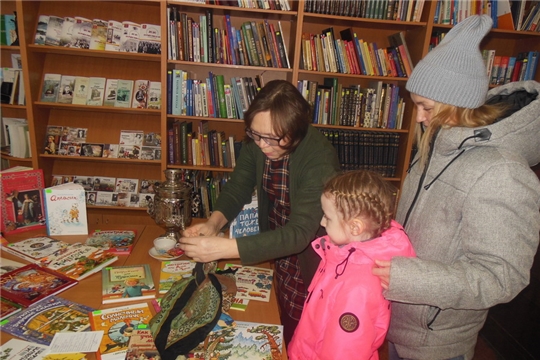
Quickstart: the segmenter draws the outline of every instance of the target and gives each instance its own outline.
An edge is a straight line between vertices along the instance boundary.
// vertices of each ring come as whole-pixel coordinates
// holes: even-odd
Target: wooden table
[[[164,229],[156,225],[104,225],[97,227],[90,227],[89,231],[99,230],[124,229],[137,230],[134,249],[130,255],[119,256],[117,261],[112,265],[117,266],[121,265],[150,264],[153,278],[157,288],[159,284],[160,267],[161,262],[151,257],[148,252],[153,246],[153,240],[164,233]],[[98,309],[120,306],[127,303],[118,303],[105,305],[101,305],[101,273],[96,273],[81,281],[78,285],[59,294],[60,297]],[[272,324],[280,324],[280,319],[276,295],[275,286],[269,302],[251,301],[245,311],[230,310],[230,314],[235,320],[256,322]],[[12,235],[5,237],[10,243],[26,239],[33,236],[44,235],[46,231],[32,231]],[[85,234],[76,236],[54,236],[54,238],[70,243],[83,242],[88,238]],[[0,252],[1,257],[24,263],[28,262],[6,252]],[[14,336],[1,332],[0,344],[3,344]],[[221,267],[226,263],[239,263],[238,259],[219,262]],[[87,354],[88,360],[96,360],[95,354]],[[257,267],[270,267],[270,263],[261,263]],[[283,360],[288,358],[283,348]],[[179,260],[188,258],[183,255]]]

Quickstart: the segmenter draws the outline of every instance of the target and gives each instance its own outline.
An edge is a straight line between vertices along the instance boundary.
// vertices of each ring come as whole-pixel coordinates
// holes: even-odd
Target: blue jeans
[[[407,359],[399,357],[394,344],[390,342],[388,342],[388,356],[389,354],[388,360],[410,360],[408,359]],[[465,358],[464,354],[459,356],[455,357],[445,360],[464,360]]]

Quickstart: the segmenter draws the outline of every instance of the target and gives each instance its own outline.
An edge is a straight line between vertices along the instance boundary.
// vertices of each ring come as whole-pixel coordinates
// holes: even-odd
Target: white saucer
[[[154,258],[158,260],[164,261],[169,260],[173,260],[178,258],[182,256],[183,254],[176,256],[168,255],[170,254],[159,255],[154,247],[152,247],[149,251],[149,255]]]

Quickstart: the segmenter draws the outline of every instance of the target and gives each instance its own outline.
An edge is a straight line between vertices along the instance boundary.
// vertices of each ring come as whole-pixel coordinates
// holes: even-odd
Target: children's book
[[[0,297],[0,321],[2,321],[15,314],[22,310],[23,306],[17,303],[2,297],[1,299]]]
[[[187,358],[205,359],[210,358],[218,353],[222,356],[228,360],[239,360],[243,359],[256,360],[277,359],[282,358],[283,340],[283,325],[278,325],[239,321],[233,321],[231,325],[223,327],[219,330],[210,332],[206,339],[190,352]]]
[[[66,299],[55,296],[42,300],[31,306],[10,317],[2,323],[2,331],[6,332],[21,339],[40,344],[49,346],[56,332],[80,332],[90,330],[90,313],[96,309]]]
[[[42,359],[45,360],[86,360],[87,358],[85,354],[83,353],[62,353],[58,354],[48,354]]]
[[[38,237],[33,237],[17,242],[11,243],[1,249],[16,256],[33,263],[40,264],[42,258],[49,256],[62,249],[68,248],[69,244],[65,242],[45,236],[36,236]]]
[[[45,208],[47,227],[47,232],[49,236],[56,235],[88,235],[88,228],[86,208],[86,200],[84,188],[79,184],[67,183],[47,188],[44,191]]]
[[[127,255],[131,253],[137,232],[136,230],[95,230],[86,241],[86,245],[87,245],[102,249],[106,252],[118,255]]]
[[[0,276],[0,282],[2,297],[27,307],[46,298],[64,291],[73,286],[77,285],[78,281],[70,278],[62,274],[40,266],[35,264],[29,264],[25,266],[4,274]]]
[[[159,294],[163,294],[167,293],[170,289],[173,283],[185,277],[189,277],[191,275],[196,263],[190,260],[173,260],[171,261],[162,261],[161,264],[160,276],[159,285]]]
[[[273,277],[273,270],[271,269],[239,265],[235,264],[226,264],[225,268],[231,268],[236,269],[235,275],[237,288],[237,292],[236,297],[240,299],[244,299],[268,302],[271,294]]]
[[[0,275],[19,268],[24,266],[27,265],[16,261],[14,261],[9,259],[1,258],[0,261]],[[8,245],[7,240],[6,243],[2,243],[2,245]]]
[[[36,170],[8,171],[2,171],[0,174],[0,197],[1,203],[0,230],[5,234],[9,234],[23,232],[29,230],[45,229],[45,214],[43,206],[43,191],[45,184],[43,172],[40,168]]]
[[[45,354],[49,351],[48,346],[35,343],[23,340],[13,338],[9,340],[0,347],[0,359],[5,360],[41,360]]]
[[[155,359],[160,355],[155,345],[153,336],[149,328],[139,328],[134,330],[130,337],[129,341],[126,355],[125,360],[137,359]]]
[[[102,303],[104,304],[121,302],[138,301],[145,299],[151,299],[156,297],[156,290],[152,276],[151,270],[149,264],[142,264],[140,265],[112,266],[103,268],[102,273]]]
[[[40,260],[41,264],[52,270],[63,274],[73,279],[81,280],[101,270],[105,267],[113,263],[118,259],[114,254],[108,253],[100,249],[80,243],[75,243],[64,249],[60,250],[53,254]]]
[[[97,355],[100,360],[124,359],[128,348],[128,344],[133,331],[141,325],[147,325],[153,315],[147,303],[138,303],[117,307],[93,311],[90,315],[91,328],[95,331],[103,329],[104,333]]]
[[[230,225],[230,229],[229,233],[231,238],[236,238],[245,236],[254,235],[259,233],[258,212],[258,203],[256,194],[252,196],[252,201],[248,204],[246,204]]]

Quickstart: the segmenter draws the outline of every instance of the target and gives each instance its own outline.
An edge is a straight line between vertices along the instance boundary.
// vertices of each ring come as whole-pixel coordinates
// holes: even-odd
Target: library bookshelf
[[[389,46],[389,35],[404,32],[412,63],[416,64],[429,50],[432,33],[448,31],[452,26],[434,23],[437,1],[426,1],[418,21],[387,20],[336,15],[318,14],[306,11],[306,1],[289,1],[291,10],[267,10],[179,1],[2,1],[2,13],[17,13],[20,46],[4,46],[0,47],[2,66],[9,62],[10,52],[21,53],[26,93],[26,106],[2,105],[2,116],[25,117],[29,123],[32,152],[30,159],[8,159],[11,165],[24,165],[43,169],[48,185],[53,174],[134,178],[164,179],[163,171],[168,168],[176,168],[228,174],[232,168],[206,165],[170,164],[167,157],[168,149],[167,132],[175,121],[190,121],[195,132],[201,121],[206,121],[210,129],[225,133],[240,141],[245,137],[243,121],[239,119],[168,114],[166,100],[168,71],[178,69],[188,72],[193,79],[205,79],[209,72],[222,75],[228,83],[230,78],[239,76],[260,77],[266,82],[275,79],[287,80],[296,85],[303,80],[323,82],[325,78],[335,78],[344,86],[360,85],[367,88],[374,80],[399,86],[405,105],[401,129],[371,128],[336,125],[315,125],[318,129],[372,132],[395,135],[398,147],[395,173],[387,179],[400,188],[409,164],[413,145],[415,109],[405,89],[406,77],[356,75],[308,70],[303,67],[302,38],[305,33],[319,33],[331,27],[338,34],[349,27],[363,39],[383,47]],[[237,29],[246,21],[280,23],[290,67],[268,67],[209,63],[169,59],[167,48],[168,9],[172,6],[196,20],[211,10],[214,27],[224,29],[226,15]],[[34,45],[39,15],[80,16],[87,18],[157,24],[161,26],[161,55],[81,49],[55,46]],[[49,103],[41,102],[41,94],[44,75],[50,73],[135,80],[142,79],[161,82],[162,106],[159,110]],[[161,134],[161,160],[152,160],[73,157],[43,154],[43,146],[48,125],[70,126],[87,129],[87,143],[118,143],[120,130],[139,130]],[[536,32],[493,29],[485,40],[481,48],[494,49],[502,55],[513,55],[523,51],[540,50],[540,33]],[[144,208],[88,206],[89,220],[93,224],[122,222],[127,218],[145,223],[153,223]],[[534,80],[540,80],[540,72]]]

